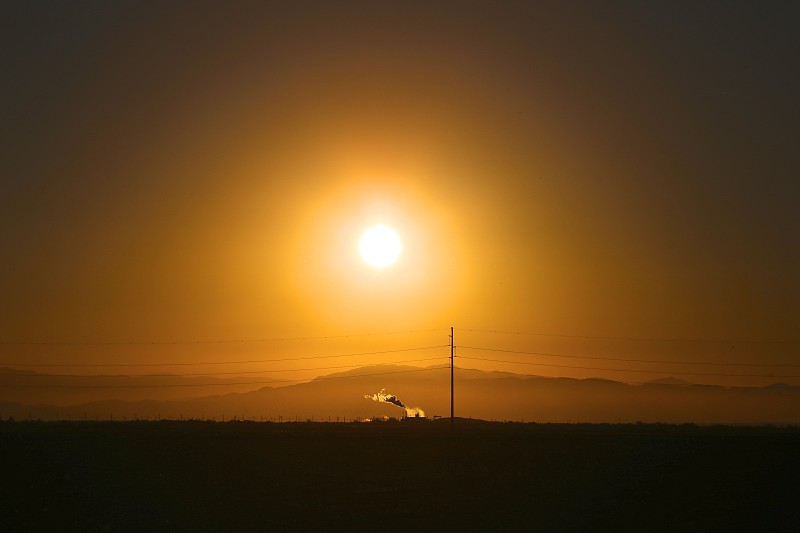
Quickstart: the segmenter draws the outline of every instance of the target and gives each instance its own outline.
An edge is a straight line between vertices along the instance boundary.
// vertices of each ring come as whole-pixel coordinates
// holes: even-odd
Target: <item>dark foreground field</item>
[[[800,429],[630,425],[577,425],[483,424],[462,420],[452,435],[447,421],[414,424],[385,422],[368,424],[152,422],[0,422],[0,531],[56,530],[139,531],[426,530],[659,531],[800,531]]]

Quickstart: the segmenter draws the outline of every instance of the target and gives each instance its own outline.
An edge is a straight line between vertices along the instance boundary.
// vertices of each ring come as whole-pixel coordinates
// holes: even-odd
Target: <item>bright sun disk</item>
[[[384,268],[394,263],[398,258],[402,250],[402,244],[398,235],[394,230],[384,225],[377,225],[367,229],[362,235],[359,244],[359,250],[364,261],[377,268]]]

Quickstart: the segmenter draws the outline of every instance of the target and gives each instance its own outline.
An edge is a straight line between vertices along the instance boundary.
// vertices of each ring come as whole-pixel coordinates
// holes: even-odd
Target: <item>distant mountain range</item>
[[[421,408],[429,418],[450,415],[449,370],[445,367],[425,368],[379,364],[323,376],[308,382],[279,388],[265,387],[247,391],[257,385],[231,386],[240,381],[163,375],[142,377],[118,376],[67,378],[40,374],[34,378],[22,371],[0,368],[0,418],[75,419],[196,418],[223,420],[240,419],[284,421],[302,420],[333,421],[404,416],[407,412],[400,406],[366,399],[384,389],[408,408]],[[554,378],[462,369],[455,369],[455,415],[460,417],[507,421],[618,423],[622,422],[707,423],[736,424],[759,423],[800,424],[800,387],[777,383],[766,387],[726,387],[691,384],[673,377],[636,385],[601,379]]]
[[[168,374],[155,374],[143,376],[113,375],[95,375],[91,376],[75,375],[48,374],[5,367],[0,367],[0,402],[5,401],[29,404],[51,404],[57,406],[74,405],[98,400],[113,399],[129,401],[152,400],[170,400],[232,392],[245,392],[257,389],[264,385],[233,385],[240,382],[269,381],[268,377],[248,379],[239,378],[187,377]]]

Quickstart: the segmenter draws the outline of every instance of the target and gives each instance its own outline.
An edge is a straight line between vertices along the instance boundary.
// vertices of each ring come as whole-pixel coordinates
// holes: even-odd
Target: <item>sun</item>
[[[361,237],[359,244],[359,250],[364,261],[376,268],[384,268],[389,266],[397,260],[402,250],[402,244],[398,235],[392,228],[384,225],[376,225],[365,230]]]

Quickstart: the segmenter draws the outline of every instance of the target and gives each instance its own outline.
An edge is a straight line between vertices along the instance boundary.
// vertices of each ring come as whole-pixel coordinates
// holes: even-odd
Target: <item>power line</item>
[[[73,367],[90,368],[113,367],[157,367],[180,366],[221,365],[279,362],[320,359],[382,354],[433,349],[447,347],[450,345],[438,345],[432,346],[354,353],[342,354],[270,359],[224,361],[202,362],[145,363],[124,363],[86,364],[66,363],[52,364],[0,363],[0,365],[15,367],[37,368],[42,367]]]
[[[601,336],[577,335],[536,332],[526,332],[480,329],[461,329],[460,331],[479,333],[484,333],[527,336],[538,336],[564,338],[598,340],[615,340],[634,341],[657,342],[672,342],[726,344],[734,344],[738,343],[749,344],[795,344],[800,343],[800,339],[714,339],[663,337],[639,337],[617,336]]]
[[[264,343],[281,341],[314,340],[334,339],[379,336],[383,336],[448,331],[442,328],[437,329],[415,330],[371,333],[344,334],[340,335],[285,337],[280,337],[253,339],[235,339],[201,340],[153,341],[0,341],[0,345],[33,345],[90,346],[137,345],[175,345],[198,344],[231,344]]]
[[[449,367],[438,367],[375,373],[340,376],[325,376],[314,378],[313,380],[301,379],[295,379],[287,380],[283,379],[264,381],[254,381],[231,383],[222,383],[200,384],[191,383],[183,384],[131,384],[109,385],[3,385],[3,387],[28,388],[74,388],[89,389],[140,388],[162,388],[185,387],[206,387],[250,385],[280,383],[296,383],[323,380],[345,379],[365,377],[371,377],[398,374],[422,372],[445,369]]]
[[[317,340],[385,336],[449,331],[443,328],[407,330],[371,333],[361,333],[333,335],[236,339],[148,341],[0,341],[0,345],[41,345],[64,346],[103,346],[126,345],[155,345],[230,344],[264,343],[286,341]],[[711,339],[667,337],[601,336],[537,332],[530,332],[471,328],[459,330],[466,332],[526,336],[536,336],[579,339],[660,342],[675,342],[698,343],[727,344],[744,343],[749,344],[793,344],[800,343],[800,339]]]
[[[10,374],[0,374],[0,379],[7,376],[13,377],[32,378],[163,378],[186,377],[206,377],[228,375],[263,374],[289,372],[339,369],[360,367],[364,365],[356,364],[358,365],[346,365],[322,367],[282,369],[276,369],[252,371],[219,372],[209,373],[165,374],[129,374],[119,375],[97,374]],[[382,365],[400,364],[438,360],[442,360],[446,356],[438,356],[426,358],[396,361],[388,361],[379,363]]]
[[[378,355],[396,353],[451,348],[451,369],[454,348],[451,329],[451,344],[326,355],[311,355],[266,359],[147,363],[64,363],[56,364],[32,363],[26,364],[0,363],[5,366],[35,368],[142,368],[191,367],[210,365],[263,364]],[[468,350],[549,357],[630,363],[701,365],[705,366],[769,368],[800,368],[800,364],[748,363],[723,362],[717,363],[694,361],[677,361],[541,352],[470,346],[459,346],[463,350]],[[772,378],[798,378],[798,375],[772,375],[740,373],[667,371],[552,364],[465,356],[461,355],[460,359],[565,369],[674,375]],[[98,385],[4,385],[10,387],[55,388],[138,388],[235,386],[303,382],[309,380],[297,379],[273,379],[227,383],[136,384]],[[192,377],[237,376],[303,371],[308,372],[356,368],[361,365],[332,366],[239,371],[176,374],[161,375],[165,377]],[[38,374],[12,374],[16,377],[95,378],[124,377],[135,378],[158,378],[153,374],[141,374],[117,376],[102,375]],[[295,340],[304,339],[341,338],[438,331],[433,329],[375,334],[342,335],[321,337],[296,337]],[[444,356],[403,360],[385,361],[384,364],[400,364],[439,360]],[[650,339],[627,337],[565,336],[563,337],[607,339],[646,340],[665,340],[676,341],[680,339]],[[266,342],[270,340],[289,340],[290,338],[231,341],[189,341],[196,344],[231,342]],[[505,334],[526,335],[530,333],[472,329],[464,331]],[[361,375],[368,376],[431,370],[430,368]],[[322,376],[315,379],[336,379],[357,376]],[[163,343],[130,343],[135,344],[179,344],[179,342]]]
[[[568,369],[595,370],[621,372],[646,373],[657,374],[676,375],[713,376],[736,377],[754,377],[777,378],[798,378],[800,375],[774,375],[752,374],[711,373],[693,372],[680,372],[632,369],[607,368],[561,365],[501,360],[485,358],[466,357],[461,356],[462,359],[524,365]]]
[[[648,359],[638,359],[595,356],[574,355],[543,352],[519,351],[515,350],[499,349],[481,347],[459,346],[462,349],[469,349],[481,351],[496,352],[566,358],[596,360],[644,363],[675,364],[699,365],[714,366],[732,366],[755,367],[795,367],[800,368],[800,364],[778,364],[756,363],[719,363],[692,361],[675,361]]]

